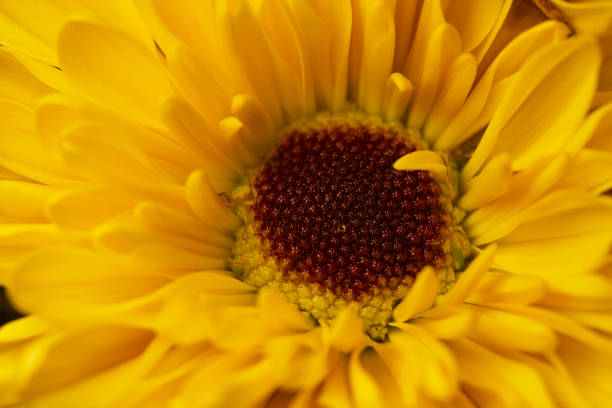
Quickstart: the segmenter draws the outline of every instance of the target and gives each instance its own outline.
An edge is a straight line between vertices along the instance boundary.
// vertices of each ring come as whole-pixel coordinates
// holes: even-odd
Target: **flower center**
[[[333,318],[337,310],[349,303],[358,303],[366,327],[373,338],[384,336],[392,308],[407,292],[420,270],[427,265],[435,268],[444,283],[453,280],[453,259],[450,242],[453,228],[449,199],[443,193],[443,187],[425,171],[397,171],[392,166],[398,158],[423,146],[420,140],[402,127],[351,118],[346,120],[318,119],[306,126],[293,127],[285,132],[281,142],[268,157],[263,165],[254,171],[248,186],[237,189],[233,198],[246,225],[238,234],[233,265],[237,273],[246,281],[257,286],[275,285],[301,308],[316,318]]]

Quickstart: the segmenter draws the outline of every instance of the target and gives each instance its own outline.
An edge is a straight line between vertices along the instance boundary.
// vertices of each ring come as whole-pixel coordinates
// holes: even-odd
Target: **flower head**
[[[0,1],[0,280],[15,307],[26,316],[0,327],[0,406],[65,407],[426,407],[605,407],[612,399],[608,378],[612,358],[611,297],[612,198],[603,194],[612,187],[612,105],[608,103],[608,60],[612,7],[603,2],[525,1],[248,0],[65,1]]]

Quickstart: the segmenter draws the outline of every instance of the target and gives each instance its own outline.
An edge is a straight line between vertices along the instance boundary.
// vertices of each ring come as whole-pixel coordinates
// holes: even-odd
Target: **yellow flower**
[[[611,3],[547,1],[569,24],[524,13],[525,2],[505,0],[174,0],[29,0],[0,2],[0,282],[23,317],[0,327],[0,406],[59,408],[104,407],[343,407],[604,407],[612,404],[612,259],[612,199],[604,194],[612,187],[612,104],[608,104]]]

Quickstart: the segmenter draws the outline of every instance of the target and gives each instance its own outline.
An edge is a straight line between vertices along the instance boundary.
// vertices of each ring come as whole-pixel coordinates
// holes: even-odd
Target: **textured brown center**
[[[445,253],[441,243],[448,221],[444,211],[439,186],[425,171],[396,171],[391,165],[398,159],[416,148],[391,128],[339,125],[328,129],[292,130],[266,161],[254,181],[254,200],[251,205],[256,225],[257,234],[269,249],[271,255],[283,268],[284,275],[306,283],[315,284],[345,298],[358,299],[363,295],[374,293],[376,288],[394,290],[399,284],[411,280],[426,265],[437,267],[445,265]]]

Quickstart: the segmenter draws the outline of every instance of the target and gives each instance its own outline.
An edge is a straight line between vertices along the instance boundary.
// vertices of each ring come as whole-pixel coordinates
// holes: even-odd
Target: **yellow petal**
[[[507,153],[511,154],[513,170],[521,170],[532,164],[540,158],[560,151],[580,124],[590,106],[597,82],[598,69],[601,58],[596,43],[590,39],[576,39],[548,47],[528,60],[517,76],[514,91],[508,92],[497,109],[479,145],[462,172],[463,181],[467,181],[479,171],[491,154]],[[573,80],[574,76],[585,78],[579,84]]]
[[[282,100],[282,106],[290,118],[298,118],[315,114],[315,91],[309,50],[301,30],[295,20],[306,22],[306,19],[316,18],[313,11],[308,4],[298,4],[294,2],[293,7],[286,3],[267,0],[263,0],[258,11],[258,17],[262,23],[271,47],[278,74],[276,79],[280,90],[279,95]]]
[[[347,368],[348,364],[347,359],[341,357],[334,368],[330,372],[327,376],[317,402],[322,406],[326,408],[352,408],[351,394],[349,388],[348,370]]]
[[[604,1],[580,1],[552,0],[553,4],[558,7],[563,14],[570,22],[573,28],[580,33],[596,35],[604,33],[609,33],[612,28],[612,6]]]
[[[167,77],[150,51],[132,39],[118,31],[86,20],[74,20],[67,23],[61,31],[58,42],[58,50],[60,62],[70,82],[90,99],[111,110],[151,126],[158,127],[162,126],[159,119],[158,106],[172,93]]]
[[[396,322],[402,322],[406,321],[415,315],[431,307],[439,291],[439,281],[434,270],[430,267],[425,267],[418,275],[408,294],[393,310],[393,317]]]
[[[392,68],[395,31],[393,11],[387,2],[381,1],[358,0],[353,2],[353,21],[354,29],[359,25],[359,31],[354,33],[351,45],[355,60],[351,61],[349,66],[355,82],[351,84],[357,89],[356,102],[369,114],[380,114],[382,107],[385,87]]]
[[[414,82],[415,88],[413,101],[409,111],[408,126],[412,128],[420,128],[427,117],[442,84],[444,74],[445,76],[453,61],[460,54],[461,41],[456,28],[449,24],[442,24],[435,29],[428,40],[426,50],[422,63],[419,81]]]
[[[463,51],[471,51],[484,41],[487,36],[493,30],[495,25],[499,24],[499,20],[503,20],[508,7],[503,0],[497,0],[493,1],[485,0],[470,0],[460,3],[450,3],[445,15],[450,23],[456,27],[460,34]]]
[[[173,135],[181,143],[197,153],[202,160],[201,167],[211,178],[215,191],[230,191],[243,170],[233,158],[229,157],[229,144],[223,140],[217,129],[209,126],[195,109],[185,101],[179,98],[171,98],[163,102],[161,115],[164,122],[171,130]]]
[[[137,220],[144,225],[159,231],[165,232],[187,237],[224,248],[231,248],[234,242],[232,238],[213,229],[204,225],[192,215],[179,212],[174,209],[155,202],[141,202],[134,209],[134,215]]]
[[[521,223],[515,230],[500,241],[505,244],[554,239],[579,235],[590,235],[612,231],[612,200],[606,197],[593,197],[588,194],[569,190],[553,193],[545,197],[523,212]]]
[[[408,171],[419,170],[424,170],[429,171],[437,177],[440,178],[447,178],[449,173],[448,169],[443,158],[438,154],[434,152],[426,150],[419,150],[409,153],[403,156],[394,163],[394,168],[398,170],[404,170]]]
[[[563,364],[576,385],[582,396],[589,402],[589,406],[605,406],[612,397],[612,390],[609,385],[609,376],[612,369],[610,361],[612,360],[610,352],[588,346],[582,343],[568,340],[562,344],[558,352],[559,358],[559,362]]]
[[[612,143],[609,139],[609,133],[612,128],[612,104],[603,107],[598,110],[592,115],[594,119],[599,119],[595,122],[593,119],[587,122],[592,125],[591,130],[592,130],[587,145],[588,148],[606,151],[612,151]]]
[[[450,149],[459,145],[488,123],[492,115],[492,109],[498,106],[501,95],[504,95],[511,90],[515,75],[529,58],[543,48],[557,41],[567,35],[567,29],[563,24],[551,21],[537,26],[519,35],[506,47],[499,54],[470,94],[464,105],[459,112],[446,127],[436,142],[435,147],[439,150]]]
[[[547,326],[535,320],[511,313],[476,307],[475,312],[476,319],[473,333],[471,337],[473,340],[498,347],[535,353],[546,353],[554,350],[557,345],[557,340],[554,332]]]
[[[61,160],[57,150],[45,145],[37,134],[34,125],[34,116],[30,109],[15,101],[0,99],[0,163],[9,169],[26,177],[48,184],[56,185],[66,184],[71,180],[77,179],[78,175],[71,175],[69,170]]]
[[[403,324],[400,330],[390,332],[389,343],[377,348],[382,357],[395,375],[399,383],[403,385],[402,390],[407,404],[418,405],[419,395],[414,391],[426,393],[427,397],[439,401],[446,400],[457,391],[457,374],[458,368],[454,358],[448,349],[423,328],[409,324]]]
[[[470,309],[453,305],[444,305],[435,307],[422,313],[412,323],[422,328],[437,338],[442,339],[449,339],[460,338],[464,336],[472,326],[474,319],[474,314]]]
[[[467,211],[472,211],[483,206],[504,195],[510,187],[511,176],[512,174],[510,166],[510,156],[505,154],[497,156],[487,163],[479,175],[470,180],[465,188],[465,192],[459,200],[458,205],[463,209]]]
[[[213,226],[224,232],[233,232],[242,225],[240,219],[228,209],[221,199],[212,189],[204,173],[198,171],[191,174],[186,185],[186,193],[188,202],[196,215],[204,222],[208,225]]]
[[[117,265],[113,265],[92,252],[72,247],[48,247],[30,253],[16,268],[12,274],[8,285],[10,293],[16,304],[25,310],[44,316],[51,316],[56,319],[66,319],[86,313],[85,307],[119,302],[147,294],[167,283],[168,279],[150,272],[133,270]],[[49,268],[54,270],[53,274],[48,273]]]
[[[256,356],[251,353],[231,353],[223,354],[206,363],[196,374],[191,376],[183,385],[181,394],[172,403],[178,408],[187,408],[191,407],[212,408],[225,406],[236,407],[255,407],[265,401],[273,392],[276,387],[276,382],[270,379],[271,374],[269,366],[263,362],[259,362]]]
[[[49,323],[37,316],[26,316],[13,321],[3,324],[0,330],[0,344],[3,344],[22,341],[36,337],[41,335],[48,331],[51,326]]]
[[[565,274],[578,273],[585,273],[594,269],[607,253],[612,242],[611,234],[607,232],[598,234],[570,236],[539,241],[524,242],[501,245],[495,257],[494,265],[517,274],[533,276],[548,280],[557,279]]]
[[[129,389],[131,383],[151,369],[168,347],[165,342],[152,340],[152,334],[146,331],[112,326],[97,326],[47,339],[47,343],[31,350],[31,357],[40,361],[31,376],[30,382],[23,395],[29,406],[56,408],[71,406],[84,406],[91,402],[96,389],[104,388],[108,392],[95,398],[96,403],[108,405]],[[77,357],[67,370],[66,363],[69,356]],[[99,359],[102,354],[105,358]]]
[[[214,76],[214,71],[199,60],[197,58],[189,48],[181,45],[172,50],[168,54],[168,69],[178,83],[190,102],[198,111],[210,126],[214,126],[224,117],[230,113],[230,99],[221,85]]]
[[[612,146],[607,135],[612,127],[612,104],[607,104],[595,110],[584,120],[576,134],[566,145],[566,150],[574,154],[579,153],[585,146],[600,150],[612,151]]]
[[[543,304],[566,309],[589,310],[595,310],[606,311],[612,309],[612,304],[609,299],[612,299],[612,280],[604,276],[593,274],[581,274],[579,275],[569,275],[563,279],[549,280],[548,282],[551,292],[543,301]]]
[[[313,326],[313,322],[305,316],[280,293],[270,288],[264,288],[259,291],[258,302],[264,324],[266,325],[268,329],[274,332],[289,332],[310,330]]]
[[[486,248],[473,260],[470,263],[466,270],[459,274],[458,280],[449,292],[442,296],[440,303],[443,304],[449,304],[462,303],[473,291],[484,275],[488,270],[495,256],[497,249],[496,245],[491,245]]]
[[[153,167],[144,155],[133,148],[109,143],[109,138],[102,137],[107,130],[105,127],[86,124],[82,124],[69,128],[60,146],[63,158],[72,168],[83,173],[93,179],[101,181],[121,181],[135,183],[158,183],[162,177]]]
[[[281,99],[279,85],[276,80],[279,73],[278,67],[260,22],[251,4],[247,1],[241,0],[234,0],[217,4],[217,20],[222,34],[221,38],[225,39],[228,43],[228,49],[239,75],[247,80],[249,85],[254,89],[256,96],[268,110],[268,112],[275,122],[279,121],[282,114]],[[274,71],[274,75],[269,74]]]
[[[56,2],[35,1],[30,3],[24,3],[8,1],[3,1],[0,5],[0,28],[0,42],[4,45],[11,47],[50,64],[57,64],[57,58],[53,48],[58,34],[66,16],[65,10]]]
[[[353,397],[357,408],[378,407],[385,407],[385,398],[380,388],[373,377],[364,367],[360,357],[362,352],[354,351],[350,358],[349,369],[349,373]]]
[[[271,339],[266,345],[266,356],[269,360],[274,370],[274,375],[278,380],[281,386],[291,389],[308,389],[313,388],[319,384],[325,377],[327,373],[329,357],[326,349],[320,341],[320,334],[317,330],[305,333]]]
[[[516,275],[497,271],[490,271],[485,274],[474,290],[466,300],[467,303],[478,304],[489,302],[507,302],[525,304],[533,303],[544,297],[548,290],[546,284],[543,280],[533,277]]]
[[[559,181],[556,187],[560,189],[581,189],[593,191],[595,194],[602,193],[612,188],[612,151],[601,151],[589,149],[583,149],[579,152],[570,161],[567,171]]]
[[[452,63],[444,75],[444,82],[440,88],[439,93],[424,126],[423,133],[426,140],[433,141],[441,134],[446,126],[457,112],[461,109],[472,87],[476,76],[477,62],[473,55],[468,53],[459,55]]]
[[[33,107],[37,100],[46,94],[53,90],[46,86],[38,80],[31,74],[27,70],[17,59],[3,49],[0,49],[0,96],[17,101],[27,106]]]
[[[232,115],[238,119],[243,125],[248,135],[248,145],[253,151],[258,156],[266,152],[274,142],[274,138],[277,136],[274,124],[265,111],[263,107],[257,99],[250,95],[242,94],[233,96],[231,109]]]
[[[50,196],[54,193],[54,189],[40,184],[6,180],[0,180],[0,211],[5,214],[12,216],[23,218],[31,218],[44,216],[44,205]]]
[[[360,347],[369,340],[366,336],[363,329],[361,321],[357,313],[356,307],[347,307],[336,317],[332,323],[331,329],[329,333],[329,343],[335,348],[343,352],[348,353]]]
[[[51,198],[47,203],[46,211],[53,223],[63,228],[88,229],[95,226],[120,213],[128,210],[135,205],[136,198],[131,195],[124,192],[102,189],[73,189],[56,193]]]
[[[388,121],[394,121],[400,119],[404,115],[413,91],[413,85],[403,74],[395,72],[390,75],[387,82],[384,99],[383,109],[385,116]]]
[[[487,206],[478,209],[468,216],[464,222],[467,231],[475,245],[480,245],[492,242],[505,236],[515,229],[520,223],[523,212],[529,205],[534,203],[548,191],[562,176],[568,164],[568,157],[563,155],[549,159],[545,159],[534,165],[529,169],[513,175],[508,192],[499,199]]]
[[[519,406],[536,408],[541,407],[555,407],[553,402],[544,383],[536,371],[529,366],[501,356],[469,340],[454,341],[451,346],[461,368],[459,374],[468,394],[477,405],[494,404],[493,406],[512,408]]]
[[[520,315],[543,323],[558,334],[561,340],[565,337],[574,339],[585,345],[590,347],[594,350],[600,350],[610,352],[612,351],[612,346],[607,338],[595,331],[588,329],[577,322],[555,311],[537,307],[521,305],[517,305],[509,303],[491,303],[486,306],[493,308],[509,312],[513,314]]]

